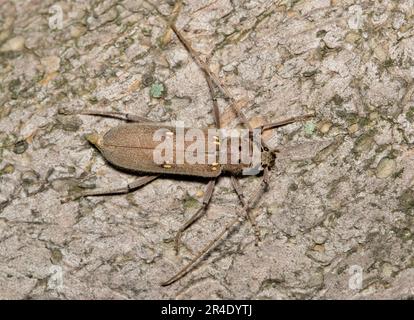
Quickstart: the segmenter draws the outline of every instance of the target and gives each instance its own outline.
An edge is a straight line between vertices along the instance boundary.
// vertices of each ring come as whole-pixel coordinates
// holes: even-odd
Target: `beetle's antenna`
[[[263,131],[273,129],[280,127],[297,122],[307,120],[315,116],[314,114],[305,114],[307,115],[298,116],[289,118],[278,122],[265,124],[258,127],[256,127],[260,129]]]
[[[268,123],[255,128],[256,129],[261,129],[262,133],[264,131],[273,129],[297,122],[307,120],[315,116],[316,115],[309,113],[311,114],[305,114],[305,115],[288,118],[287,119],[272,123]],[[264,148],[270,151],[274,154],[276,154],[280,150],[272,148],[266,144],[266,142],[262,139],[261,143]]]
[[[250,129],[252,129],[247,119],[242,110],[236,107],[237,102],[232,96],[228,89],[223,86],[220,81],[218,77],[212,72],[207,64],[198,57],[191,45],[182,35],[181,33],[176,27],[174,23],[171,23],[170,26],[172,30],[173,30],[177,37],[187,50],[190,54],[194,60],[207,77],[207,81],[211,93],[213,91],[212,86],[213,82],[219,89],[226,99],[230,100],[230,104],[232,109],[236,114],[241,122],[245,125]],[[218,112],[218,108],[214,110],[215,118],[217,113]]]
[[[213,82],[217,86],[226,99],[230,101],[230,105],[242,124],[246,126],[251,131],[253,128],[241,109],[237,107],[238,101],[235,100],[227,89],[223,86],[218,78],[210,69],[207,63],[201,60],[189,42],[184,37],[176,27],[173,20],[169,22],[170,27],[174,32],[177,37],[203,72],[205,76],[213,102],[213,108],[216,125],[219,129],[220,125],[219,111],[214,94]],[[164,286],[170,285],[181,278],[188,273],[201,257],[205,255],[223,236],[230,229],[239,221],[239,217],[228,224],[219,235],[206,246],[190,263],[170,279],[162,284]],[[250,214],[250,206],[242,202],[243,208],[245,212],[245,217],[248,217],[255,231],[257,242],[259,238],[259,235],[254,216]],[[261,137],[261,147],[271,149]],[[266,168],[265,175],[268,176],[268,172]]]
[[[219,112],[216,99],[215,100],[214,93],[213,82],[230,103],[232,109],[238,117],[241,123],[246,126],[249,130],[254,130],[241,109],[236,106],[237,102],[226,88],[221,83],[219,79],[210,69],[207,63],[201,60],[189,43],[175,26],[174,19],[168,22],[170,27],[196,63],[205,74],[207,83],[213,100],[213,109],[217,127],[220,127]],[[238,217],[229,222],[223,230],[183,268],[173,277],[161,284],[163,286],[167,286],[175,282],[185,276],[209,250],[221,240],[223,236],[237,224],[241,222],[248,217],[255,226],[254,220],[255,216],[250,214],[250,211],[258,200],[263,192],[267,189],[270,179],[269,168],[265,166],[260,189],[256,193],[248,202],[242,201],[243,209],[246,214],[242,217]],[[287,119],[281,122],[266,124],[260,127],[262,131],[278,127],[308,118],[309,114],[305,116]],[[270,148],[262,136],[261,141],[261,147],[270,150]],[[242,195],[240,188],[236,192],[239,196]]]

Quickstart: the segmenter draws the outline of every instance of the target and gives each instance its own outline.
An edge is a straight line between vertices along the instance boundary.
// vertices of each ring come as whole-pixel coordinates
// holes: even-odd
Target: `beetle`
[[[169,162],[158,164],[154,162],[154,152],[159,145],[159,141],[154,141],[154,136],[161,130],[165,131],[164,137],[171,136],[174,149],[174,154],[178,152],[176,134],[174,134],[174,127],[152,122],[140,122],[121,125],[114,127],[102,136],[95,133],[86,136],[87,140],[98,149],[106,160],[116,167],[130,171],[142,172],[156,174],[167,174],[195,176],[209,178],[215,178],[224,173],[235,175],[240,175],[244,169],[251,168],[252,162],[247,163],[241,162],[240,156],[241,146],[246,139],[251,153],[253,144],[251,137],[240,137],[237,142],[238,150],[232,150],[232,145],[230,143],[226,144],[224,152],[226,157],[224,163],[219,163],[219,149],[217,149],[212,152],[208,152],[208,147],[204,142],[208,142],[208,131],[212,129],[205,128],[199,129],[204,138],[203,144],[205,152],[201,155],[203,161],[193,164],[183,163],[179,164],[173,159]],[[276,156],[274,152],[264,147],[261,151],[261,167],[273,167]],[[212,143],[219,147],[222,143],[219,134],[212,135],[213,139]],[[188,135],[193,128],[183,128],[183,135]],[[207,163],[209,154],[215,159],[211,164]],[[192,141],[185,141],[184,148],[189,147]],[[238,159],[238,163],[230,163],[231,158]],[[185,153],[188,151],[181,150]]]
[[[255,217],[251,214],[251,210],[263,191],[267,188],[269,181],[269,173],[275,162],[277,150],[272,150],[261,138],[259,142],[260,154],[260,164],[259,169],[264,173],[259,191],[248,200],[245,199],[240,185],[235,177],[242,174],[243,170],[251,167],[253,163],[233,163],[213,161],[212,163],[193,164],[169,162],[158,163],[154,162],[154,151],[160,143],[154,140],[154,136],[158,130],[165,130],[165,136],[171,135],[175,150],[177,138],[174,132],[174,127],[152,121],[146,118],[126,113],[91,110],[74,113],[79,114],[109,117],[127,121],[127,123],[115,127],[102,135],[96,133],[88,134],[85,138],[97,148],[106,160],[116,167],[141,174],[139,178],[125,187],[107,190],[87,191],[66,198],[66,200],[73,200],[80,197],[127,193],[135,190],[149,183],[162,175],[183,175],[201,177],[210,179],[206,187],[202,205],[192,217],[179,229],[175,238],[175,248],[177,253],[182,233],[203,215],[206,210],[212,196],[216,180],[221,174],[226,173],[230,175],[233,188],[237,194],[243,206],[243,212],[229,223],[199,254],[174,276],[160,285],[166,286],[173,283],[188,273],[198,260],[218,242],[227,231],[247,217],[254,229],[257,244],[260,238],[259,232],[256,226]],[[258,143],[253,140],[252,132],[256,129],[261,132],[311,118],[313,114],[289,118],[283,121],[262,125],[253,129],[238,104],[246,102],[235,100],[212,72],[207,64],[202,61],[194,51],[188,42],[172,23],[170,27],[204,73],[212,96],[214,117],[216,129],[220,129],[220,115],[214,93],[213,83],[225,97],[243,124],[248,127],[248,134],[239,140],[247,139],[249,154]],[[215,135],[212,142],[219,146],[224,142],[219,135]],[[233,155],[234,150],[229,145],[223,149],[229,157]],[[75,114],[71,111],[60,109],[59,112],[63,114]],[[208,128],[201,129],[208,142]],[[183,133],[185,134],[193,128],[183,128]],[[208,157],[208,151],[203,156]],[[189,146],[187,142],[183,146]]]

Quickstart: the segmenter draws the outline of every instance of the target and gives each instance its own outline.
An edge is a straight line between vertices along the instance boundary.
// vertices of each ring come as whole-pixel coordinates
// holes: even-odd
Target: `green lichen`
[[[199,202],[198,203],[197,199],[194,198],[190,196],[188,197],[184,200],[184,208],[186,209],[190,209],[198,206]]]
[[[18,79],[14,79],[9,83],[8,88],[11,94],[11,99],[16,100],[18,97],[21,91],[21,83],[20,79],[16,78]]]
[[[305,134],[310,136],[311,135],[314,133],[316,127],[314,123],[311,121],[310,121],[306,123],[304,127]]]
[[[406,112],[406,117],[408,121],[412,123],[413,121],[414,123],[414,106],[411,106],[407,113]]]
[[[0,171],[0,175],[7,174],[12,174],[15,170],[14,166],[11,164],[6,164]]]
[[[358,154],[361,154],[370,151],[374,145],[374,132],[370,131],[362,135],[356,140],[353,151]]]
[[[92,104],[97,104],[98,102],[98,98],[96,96],[92,96],[87,100]]]
[[[398,197],[400,207],[402,210],[408,213],[413,211],[414,207],[414,191],[411,189],[407,189]]]
[[[155,83],[151,86],[150,93],[151,97],[156,98],[160,98],[165,95],[165,90],[166,92],[164,85],[161,83]]]
[[[390,58],[388,58],[388,59],[384,61],[382,65],[384,69],[385,68],[388,68],[394,66],[394,61]]]
[[[317,34],[316,32],[316,37],[319,38],[323,38],[327,33],[327,31],[325,30],[318,30]]]
[[[370,123],[370,122],[369,118],[365,117],[360,118],[358,120],[358,124],[360,127],[364,127],[369,125]]]
[[[51,252],[51,258],[50,258],[52,263],[54,264],[58,264],[62,261],[63,257],[63,256],[62,252],[58,249],[52,249]]]
[[[141,30],[142,34],[145,36],[150,37],[152,34],[152,30],[148,28],[143,27]]]
[[[9,147],[14,144],[17,140],[17,139],[14,135],[10,134],[8,134],[5,132],[0,132],[0,148],[4,148]]]

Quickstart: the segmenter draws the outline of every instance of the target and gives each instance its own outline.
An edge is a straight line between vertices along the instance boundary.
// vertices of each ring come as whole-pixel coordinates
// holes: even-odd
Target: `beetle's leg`
[[[260,238],[260,232],[257,225],[255,217],[252,213],[246,200],[241,187],[238,180],[233,176],[231,176],[231,179],[232,185],[239,198],[241,203],[242,203],[243,209],[246,213],[249,220],[253,228],[255,236],[255,243],[257,246],[261,239]]]
[[[220,233],[203,248],[191,261],[172,277],[166,281],[160,284],[163,286],[167,286],[172,284],[180,279],[192,270],[192,269],[202,257],[214,247],[224,235],[238,224],[243,222],[243,218],[239,216],[229,222]],[[260,188],[257,193],[250,198],[248,202],[248,210],[252,209],[257,201],[261,195],[266,189],[268,187],[270,175],[269,174],[269,169],[265,168]]]
[[[139,188],[158,178],[161,175],[149,175],[147,176],[142,176],[125,187],[112,189],[96,190],[82,192],[72,196],[66,197],[62,202],[72,201],[82,197],[93,196],[113,195],[118,194],[125,194],[134,191]]]
[[[221,126],[220,121],[220,114],[215,93],[214,88],[213,81],[218,79],[212,79],[212,74],[209,69],[206,63],[203,62],[197,55],[194,50],[189,43],[181,34],[175,26],[174,22],[169,24],[171,28],[174,32],[179,40],[199,66],[203,72],[208,86],[213,105],[213,113],[215,124],[215,126],[218,130]],[[181,227],[177,233],[175,240],[175,248],[177,254],[178,252],[181,239],[183,232],[188,228],[196,221],[205,213],[212,196],[215,184],[215,179],[211,179],[206,187],[206,191],[203,200],[203,204],[201,208]]]
[[[305,114],[307,115],[292,117],[278,122],[265,124],[261,126],[257,127],[262,130],[262,131],[271,129],[284,126],[289,124],[301,121],[306,120],[310,118],[314,117],[314,114]]]
[[[175,238],[175,250],[178,255],[178,253],[182,235],[183,232],[187,229],[195,222],[205,213],[211,199],[215,184],[215,179],[213,179],[208,182],[205,193],[203,198],[203,202],[202,207],[199,208],[199,209],[178,231]]]
[[[232,229],[236,224],[242,222],[243,220],[242,218],[238,217],[236,217],[228,223],[224,229],[212,240],[210,241],[208,245],[203,248],[190,262],[177,273],[172,277],[168,280],[162,283],[161,282],[161,286],[168,286],[180,279],[188,273],[195,266],[199,259],[201,259],[219,240],[223,237],[225,233]]]
[[[106,117],[118,119],[131,122],[154,122],[154,121],[146,118],[128,113],[105,111],[94,110],[90,110],[77,112],[73,112],[62,108],[57,111],[61,114],[70,115],[77,115],[75,114],[84,115],[89,115]]]
[[[255,206],[256,202],[259,200],[262,195],[268,188],[270,181],[270,172],[268,167],[265,167],[263,173],[263,175],[261,183],[258,190],[257,191],[249,200],[248,204],[248,208],[251,209]]]

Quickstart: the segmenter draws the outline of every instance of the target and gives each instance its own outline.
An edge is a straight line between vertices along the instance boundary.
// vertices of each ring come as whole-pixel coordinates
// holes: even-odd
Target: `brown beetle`
[[[188,164],[188,163],[177,164],[176,157],[174,157],[168,162],[158,164],[154,162],[154,152],[159,145],[159,141],[154,141],[154,137],[159,130],[163,130],[166,132],[164,136],[171,136],[174,148],[172,153],[175,155],[177,143],[175,136],[174,127],[152,122],[145,122],[141,123],[131,123],[118,126],[111,129],[102,136],[95,134],[91,134],[86,136],[89,142],[96,146],[107,161],[119,168],[144,173],[163,174],[186,175],[210,178],[214,178],[220,176],[222,172],[234,175],[240,175],[243,170],[254,166],[251,162],[245,163],[240,160],[240,152],[243,141],[249,137],[244,138],[240,135],[239,141],[237,141],[238,150],[233,150],[230,143],[226,144],[224,152],[226,153],[224,161],[219,162],[221,140],[219,134],[211,135],[213,139],[209,139],[208,131],[214,131],[211,129],[201,128],[200,131],[205,138],[203,142],[205,152],[201,155],[202,159],[201,163]],[[275,158],[275,153],[267,149],[261,150],[261,168],[273,166]],[[208,142],[218,146],[218,148],[208,153]],[[249,155],[251,155],[253,145],[252,140],[247,142],[249,149]],[[186,149],[191,145],[193,141],[184,141],[183,147]],[[194,128],[183,128],[183,135],[187,134]],[[237,163],[231,163],[231,158],[239,160]],[[211,156],[214,160],[209,164],[208,157]],[[188,153],[184,149],[183,153]]]
[[[135,181],[122,188],[107,190],[88,191],[68,198],[73,199],[80,197],[128,193],[156,179],[162,174],[173,175],[186,175],[210,178],[204,197],[202,207],[178,230],[175,245],[177,253],[181,236],[184,231],[203,215],[206,210],[212,195],[216,180],[222,173],[229,173],[231,177],[231,182],[243,205],[245,216],[239,216],[232,220],[191,262],[175,275],[161,285],[170,285],[188,273],[198,260],[216,244],[227,231],[233,227],[245,217],[249,219],[255,231],[256,239],[259,240],[259,232],[256,227],[255,220],[250,210],[256,202],[269,183],[269,170],[274,164],[276,156],[276,151],[269,148],[264,141],[260,141],[260,162],[263,175],[260,189],[248,202],[245,198],[238,181],[234,176],[240,175],[244,169],[251,167],[253,163],[219,163],[219,161],[207,162],[200,164],[176,164],[175,161],[160,163],[154,162],[154,150],[160,142],[154,141],[154,135],[156,131],[162,129],[171,134],[175,144],[174,127],[157,123],[145,118],[129,114],[116,112],[87,111],[77,113],[115,118],[131,122],[112,128],[102,136],[95,133],[86,136],[87,140],[97,147],[105,159],[116,167],[143,174]],[[220,116],[214,94],[213,82],[221,92],[228,100],[241,121],[252,133],[252,128],[240,108],[235,107],[237,103],[205,63],[199,59],[190,45],[172,23],[171,28],[205,74],[208,85],[213,98],[213,108],[216,128],[220,128]],[[304,115],[306,116],[294,117],[280,122],[259,126],[261,131],[275,128],[295,122],[307,119],[314,115]],[[218,135],[213,137],[217,146],[222,143]],[[234,153],[229,146],[225,151],[229,157]],[[254,144],[248,134],[250,152]],[[207,129],[200,129],[204,134],[208,142]],[[69,114],[70,112],[61,109],[60,113]],[[184,127],[184,133],[190,129]],[[208,157],[208,151],[204,156]]]

